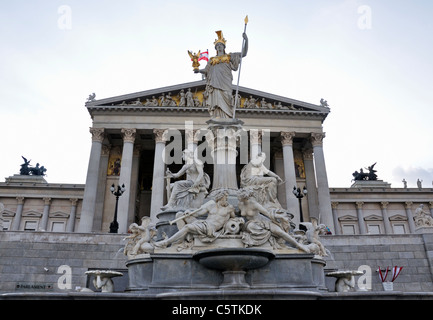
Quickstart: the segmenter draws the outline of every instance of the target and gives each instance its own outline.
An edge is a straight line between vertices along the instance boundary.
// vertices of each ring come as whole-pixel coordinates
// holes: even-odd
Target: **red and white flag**
[[[199,57],[198,61],[203,60],[209,61],[209,54],[207,49],[205,52],[201,52]]]
[[[397,279],[398,275],[399,275],[403,268],[404,267],[400,267],[394,266],[392,269],[392,278],[391,282],[392,282]]]
[[[389,271],[388,267],[387,266],[386,270],[381,270],[380,266],[378,271],[379,273],[379,275],[381,282],[385,282]],[[382,271],[385,271],[385,274],[382,274]]]

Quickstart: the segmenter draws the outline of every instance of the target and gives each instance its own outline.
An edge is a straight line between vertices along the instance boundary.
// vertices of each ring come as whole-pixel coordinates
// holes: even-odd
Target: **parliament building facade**
[[[148,215],[155,225],[159,222],[158,214],[166,203],[170,180],[166,178],[166,169],[176,172],[182,167],[182,150],[187,149],[196,150],[197,157],[204,162],[204,171],[213,177],[212,151],[207,143],[208,111],[203,105],[206,82],[203,80],[98,100],[89,99],[85,105],[94,123],[90,129],[91,147],[87,176],[85,184],[48,183],[43,176],[13,174],[0,183],[0,232],[2,259],[0,266],[0,292],[19,292],[21,285],[53,283],[50,290],[62,292],[90,285],[84,271],[97,268],[106,268],[126,271],[121,249],[130,224]],[[327,258],[329,269],[356,268],[361,265],[371,265],[374,277],[377,268],[398,265],[404,266],[398,289],[403,291],[424,292],[433,290],[433,256],[429,246],[433,241],[433,228],[428,217],[433,214],[433,188],[394,188],[383,181],[357,181],[346,188],[329,187],[325,161],[326,141],[323,123],[331,111],[326,103],[312,104],[239,86],[240,97],[235,116],[243,121],[244,131],[236,145],[237,158],[236,169],[238,182],[241,170],[256,153],[266,153],[266,167],[284,180],[278,187],[278,202],[294,215],[295,224],[315,218],[327,226],[329,234],[322,236],[323,242],[332,254]],[[59,266],[71,266],[73,286],[65,289],[58,286]],[[109,234],[110,225],[114,218],[116,198],[112,193],[112,186],[124,186],[124,191],[118,200],[117,208],[118,234]],[[293,192],[294,188],[309,191],[302,199],[298,199]],[[380,290],[379,283],[374,279],[373,290]]]

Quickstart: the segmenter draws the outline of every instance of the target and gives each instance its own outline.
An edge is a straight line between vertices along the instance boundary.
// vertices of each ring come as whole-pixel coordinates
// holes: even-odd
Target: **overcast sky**
[[[423,180],[423,186],[431,188],[433,180],[433,1],[408,0],[342,1],[323,0],[307,1],[159,1],[127,0],[123,1],[21,0],[0,3],[0,180],[19,172],[23,155],[34,165],[38,162],[48,168],[46,180],[51,183],[85,183],[91,144],[89,129],[92,123],[84,104],[90,93],[95,92],[98,99],[200,80],[200,76],[193,73],[186,51],[209,49],[211,56],[216,55],[213,46],[216,30],[223,30],[228,52],[240,51],[245,14],[249,15],[248,34],[250,42],[248,55],[243,61],[240,85],[246,87],[316,104],[324,97],[332,109],[324,124],[324,150],[330,187],[350,187],[353,172],[376,163],[378,178],[402,188],[402,179],[406,178],[409,187],[415,187],[417,178]]]

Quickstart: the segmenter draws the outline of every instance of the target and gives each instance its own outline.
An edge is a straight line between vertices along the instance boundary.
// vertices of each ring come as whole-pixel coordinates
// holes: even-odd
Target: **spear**
[[[244,51],[245,39],[243,39],[242,46],[242,51],[240,59],[239,69],[238,76],[237,84],[235,98],[235,102],[233,112],[233,119],[235,119],[236,107],[237,107],[238,99],[239,84],[241,71],[243,52]],[[244,32],[245,34],[248,22],[248,15],[247,15],[244,20],[245,21]]]

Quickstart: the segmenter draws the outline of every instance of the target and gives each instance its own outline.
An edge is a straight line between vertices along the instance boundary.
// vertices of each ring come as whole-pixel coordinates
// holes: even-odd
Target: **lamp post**
[[[300,222],[305,222],[303,221],[303,217],[302,206],[301,201],[304,196],[307,196],[308,191],[307,190],[305,186],[303,188],[302,193],[299,187],[297,189],[295,185],[292,192],[298,198],[299,202],[300,216]]]
[[[113,183],[110,189],[110,190],[115,197],[116,195],[116,201],[115,208],[114,219],[111,223],[110,226],[110,233],[118,233],[119,224],[118,224],[117,220],[118,202],[119,198],[124,192],[126,190],[124,184],[122,184],[121,188],[118,184],[117,189],[117,191],[114,184]]]

